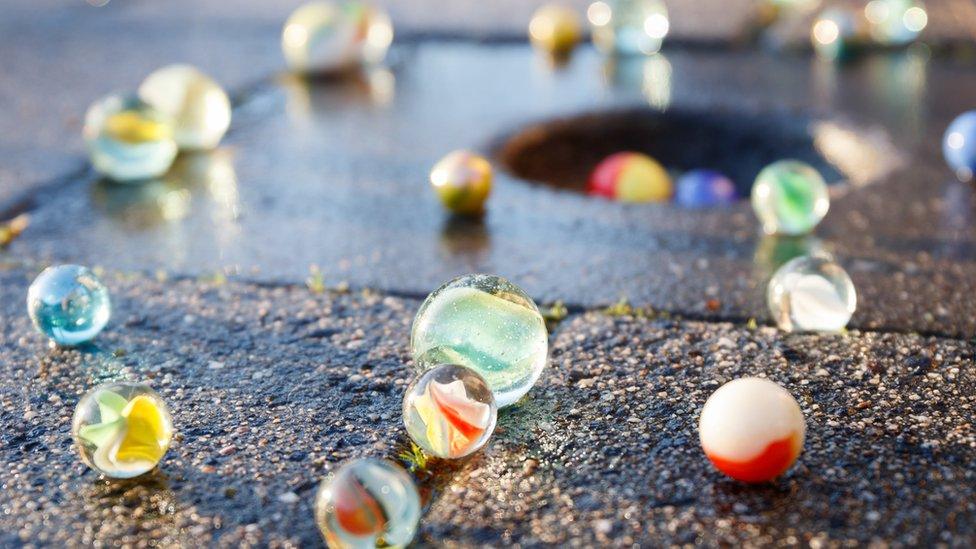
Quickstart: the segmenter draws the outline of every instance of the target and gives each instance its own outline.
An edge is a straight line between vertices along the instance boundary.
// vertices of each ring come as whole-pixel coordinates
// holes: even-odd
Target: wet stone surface
[[[529,397],[500,415],[497,433],[481,453],[456,463],[431,460],[415,474],[427,506],[417,543],[421,546],[523,545],[626,545],[653,540],[657,543],[838,543],[884,541],[897,544],[969,546],[976,540],[976,480],[971,464],[975,456],[973,344],[931,337],[853,332],[844,337],[785,336],[768,327],[751,330],[728,324],[588,313],[570,316],[553,332],[550,367]],[[32,273],[17,269],[0,272],[0,306],[7,321],[0,332],[0,412],[5,428],[0,481],[9,496],[0,503],[0,545],[86,545],[96,543],[305,546],[320,544],[310,506],[318,478],[353,455],[397,457],[406,439],[398,414],[409,375],[408,331],[418,301],[369,293],[317,294],[304,287],[271,287],[211,280],[162,280],[112,272],[102,275],[115,296],[116,316],[92,348],[53,351],[31,328],[19,304]],[[728,480],[710,468],[697,443],[697,414],[708,395],[723,382],[744,375],[764,375],[786,386],[799,401],[807,420],[807,444],[797,466],[775,483],[751,487]],[[69,420],[76,401],[94,383],[119,379],[148,380],[170,405],[178,434],[161,467],[144,478],[121,482],[103,481],[81,464],[70,445]]]
[[[971,215],[976,202],[972,186],[953,181],[938,152],[938,138],[952,114],[967,107],[954,91],[973,76],[952,63],[904,52],[868,58],[860,65],[835,69],[810,59],[740,51],[674,50],[646,61],[608,65],[586,47],[565,67],[555,71],[523,44],[495,45],[432,41],[395,47],[390,67],[347,82],[308,82],[286,76],[270,77],[240,104],[224,148],[213,155],[186,160],[160,182],[136,189],[98,182],[89,174],[37,195],[33,226],[11,249],[22,256],[151,271],[159,268],[196,275],[225,269],[262,282],[300,282],[315,265],[329,282],[420,297],[456,275],[489,271],[517,281],[535,298],[587,307],[607,306],[621,300],[700,318],[741,321],[767,318],[762,289],[773,268],[802,250],[827,249],[849,270],[862,298],[852,326],[962,336],[975,336],[976,229]],[[763,238],[746,200],[724,210],[688,211],[676,206],[619,204],[524,180],[499,167],[487,217],[474,223],[450,219],[426,184],[429,168],[447,151],[464,147],[495,153],[508,136],[552,132],[546,121],[619,119],[636,112],[634,129],[617,132],[605,147],[662,151],[664,166],[674,169],[741,161],[729,171],[741,179],[759,170],[763,158],[790,154],[819,161],[833,185],[831,210],[808,243]],[[717,120],[767,120],[768,131],[744,130],[739,138],[710,142],[681,126]],[[550,147],[534,161],[560,175],[566,146]],[[662,147],[673,135],[685,136],[689,150],[672,159],[675,146]],[[637,130],[658,119],[659,130],[644,142]],[[581,164],[565,177],[578,181],[587,167]],[[740,152],[711,155],[726,142]]]

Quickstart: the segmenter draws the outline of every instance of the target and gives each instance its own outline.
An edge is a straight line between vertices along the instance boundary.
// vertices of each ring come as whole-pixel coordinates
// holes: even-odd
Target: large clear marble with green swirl
[[[817,170],[805,163],[794,160],[782,160],[773,163],[764,168],[756,178],[751,193],[752,206],[766,234],[797,235],[809,233],[825,216],[829,208],[829,196],[826,183]]]
[[[499,407],[509,406],[526,394],[540,377],[548,359],[548,336],[543,317],[533,300],[515,285],[498,276],[478,274],[462,276],[442,286],[429,295],[420,307],[412,327],[411,348],[417,369],[422,372],[441,364],[458,364],[472,369],[482,376],[488,384]]]

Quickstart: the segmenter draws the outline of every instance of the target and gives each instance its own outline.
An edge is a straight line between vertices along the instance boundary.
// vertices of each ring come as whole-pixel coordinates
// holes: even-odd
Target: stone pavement
[[[976,336],[976,263],[972,187],[953,180],[936,150],[948,117],[966,108],[966,98],[943,86],[976,87],[976,74],[906,52],[867,60],[862,67],[834,69],[814,61],[752,52],[673,51],[665,57],[608,67],[586,48],[563,70],[550,69],[525,46],[427,42],[396,49],[392,67],[350,83],[308,83],[281,75],[253,88],[238,108],[231,134],[220,152],[186,160],[163,181],[140,188],[101,182],[89,172],[35,194],[34,226],[11,250],[29,257],[142,270],[199,273],[228,269],[256,282],[302,281],[314,265],[327,281],[421,297],[448,279],[469,272],[495,272],[516,281],[537,299],[588,307],[606,306],[621,300],[701,318],[744,320],[766,318],[762,287],[773,269],[801,249],[828,249],[848,268],[863,298],[853,326],[965,336]],[[728,210],[690,211],[670,205],[635,206],[592,199],[571,190],[532,183],[511,170],[530,158],[535,179],[580,180],[603,154],[622,149],[647,150],[675,168],[715,167],[733,174],[745,190],[765,163],[787,156],[809,159],[837,181],[832,209],[814,237],[803,241],[761,238],[747,200]],[[426,186],[429,167],[447,151],[463,146],[495,154],[500,168],[489,213],[482,222],[461,223],[447,219]],[[581,144],[573,141],[582,131],[601,136]]]
[[[127,3],[118,0],[101,9],[59,2],[13,2],[0,9],[0,37],[6,78],[0,79],[0,218],[29,211],[31,226],[0,258],[0,488],[0,545],[310,546],[321,543],[309,510],[317,480],[344,458],[366,455],[398,456],[407,448],[398,408],[411,374],[407,338],[411,318],[425,293],[460,273],[493,272],[509,277],[545,306],[561,300],[571,313],[553,330],[550,368],[526,400],[501,415],[499,431],[485,451],[459,463],[432,462],[415,473],[427,501],[418,546],[702,544],[857,544],[972,546],[976,541],[975,426],[976,192],[953,179],[941,160],[937,142],[951,117],[973,106],[976,76],[967,61],[918,50],[876,55],[839,68],[808,58],[741,48],[673,47],[646,61],[607,63],[586,46],[566,66],[553,67],[516,39],[529,3],[483,3],[469,12],[453,4],[440,18],[408,1],[390,3],[401,34],[388,66],[347,82],[308,82],[283,74],[277,35],[290,6],[243,1],[234,14],[215,2]],[[152,69],[175,60],[195,62],[225,84],[236,102],[231,133],[215,153],[182,158],[165,178],[136,187],[101,181],[87,168],[79,132],[86,104],[110,90],[133,87]],[[591,199],[577,192],[584,175],[603,154],[621,149],[646,150],[675,170],[708,166],[729,172],[744,190],[764,163],[789,155],[817,165],[832,181],[832,209],[813,237],[792,240],[761,237],[746,201],[727,210],[689,211],[670,205],[632,206]],[[797,467],[775,484],[749,488],[725,479],[711,469],[697,445],[696,416],[706,396],[722,382],[746,374],[766,375],[795,394],[808,420],[808,441]],[[161,469],[142,479],[110,484],[84,468],[71,449],[68,421],[79,396],[98,381],[146,378],[170,402],[179,434]],[[799,252],[829,250],[847,267],[859,291],[859,308],[845,336],[787,336],[766,325],[763,285],[774,268]],[[56,351],[33,332],[23,308],[27,284],[44,264],[68,261],[100,267],[114,299],[115,316],[93,347]],[[478,222],[448,218],[425,187],[428,169],[441,155],[463,146],[491,155],[498,171],[489,214]],[[677,37],[728,37],[732,31],[701,32],[675,18]],[[318,294],[304,284],[310,277],[332,289]]]
[[[970,545],[976,535],[976,436],[972,421],[976,398],[973,344],[934,337],[863,332],[839,336],[784,336],[773,329],[593,312],[569,316],[553,331],[550,368],[525,400],[500,414],[499,429],[484,451],[458,463],[433,460],[416,473],[427,505],[418,540],[422,546],[699,544],[764,543],[838,544],[880,542],[909,545]],[[419,301],[366,292],[316,294],[302,286],[271,286],[195,279],[165,280],[116,273],[104,276],[115,298],[115,319],[91,349],[54,350],[32,332],[20,302],[33,273],[13,268],[0,273],[0,302],[6,322],[0,334],[0,407],[4,429],[0,483],[8,496],[0,505],[0,546],[112,544],[309,546],[319,543],[310,508],[317,481],[345,458],[369,455],[397,458],[407,444],[399,416],[402,393],[410,379],[408,328]],[[798,465],[776,483],[753,487],[732,482],[711,469],[697,445],[697,414],[706,397],[722,383],[743,375],[765,375],[783,384],[797,397],[806,417],[809,437]],[[147,379],[170,404],[178,436],[162,467],[146,477],[124,482],[102,481],[76,458],[67,429],[77,396],[96,383],[125,378]]]

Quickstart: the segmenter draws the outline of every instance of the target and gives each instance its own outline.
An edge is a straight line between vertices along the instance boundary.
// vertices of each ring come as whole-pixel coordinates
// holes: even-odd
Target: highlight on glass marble
[[[749,377],[733,380],[723,385],[710,396],[702,409],[699,421],[699,432],[701,445],[707,457],[718,470],[731,478],[748,483],[756,483],[770,481],[786,472],[795,462],[802,450],[805,437],[805,421],[799,405],[788,391],[776,383],[764,378]]]
[[[108,477],[122,479],[139,476],[155,468],[168,450],[173,433],[172,423],[167,406],[159,394],[145,384],[128,382],[119,382],[100,385],[84,395],[75,408],[72,424],[72,436],[76,447],[83,461],[91,468]]]
[[[943,137],[942,149],[944,157],[947,163],[960,180],[970,180],[976,172],[976,109],[961,114],[950,123]]]
[[[208,150],[216,147],[228,129],[231,121],[231,103],[226,93],[216,81],[193,66],[182,64],[174,64],[159,69],[150,74],[139,87],[138,94],[143,101],[171,117],[174,125],[173,136],[179,148],[185,150]]]
[[[561,4],[552,3],[544,5],[537,9],[530,20],[529,29],[529,37],[533,46],[542,51],[554,56],[566,56],[574,49],[581,39],[582,31],[579,14],[572,8]]]
[[[173,136],[173,121],[171,117],[149,105],[137,97],[127,97],[120,95],[109,95],[91,105],[86,114],[83,132],[93,166],[100,173],[116,181],[125,182],[148,179],[160,176],[168,170],[177,155],[178,148]]]
[[[96,337],[108,322],[111,312],[109,293],[97,276],[85,267],[76,265],[61,265],[47,268],[37,276],[28,289],[27,306],[29,316],[36,329],[58,345],[73,346],[88,342]]]
[[[891,46],[904,46],[914,41],[927,25],[928,21],[928,15],[923,3],[912,0],[872,0],[865,5],[864,16],[867,21],[871,37],[880,44]]]
[[[829,208],[829,195],[827,185],[819,172],[808,164],[795,160],[781,160],[768,165],[758,175],[751,190],[751,203],[765,233],[770,234],[801,235],[812,231],[825,216]]]
[[[381,547],[403,547],[410,543],[416,533],[421,513],[420,498],[412,479],[401,467],[389,461],[367,458],[350,461],[344,464],[322,482],[317,494],[314,507],[315,519],[328,547],[332,549],[351,549]]]
[[[668,12],[664,3],[659,0],[598,0],[590,5],[587,11],[587,17],[591,25],[593,42],[597,49],[605,54],[624,55],[650,55],[659,51],[670,28]]]
[[[494,275],[474,274],[457,278],[443,285],[428,296],[419,309],[411,329],[411,350],[416,370],[423,372],[442,364],[458,364],[474,370],[488,383],[499,409],[513,404],[526,394],[538,380],[548,360],[548,335],[543,317],[533,300],[521,289],[505,279]]]
[[[455,459],[467,456],[482,448],[489,439],[494,429],[497,417],[497,410],[492,392],[486,381],[475,370],[454,364],[441,364],[423,373],[407,388],[403,403],[403,421],[410,438],[427,453],[440,458]]]
[[[868,39],[868,32],[865,21],[860,13],[852,8],[836,6],[825,10],[818,15],[811,29],[811,42],[816,53],[826,59],[837,61],[848,59],[864,47]]]
[[[679,204],[688,208],[705,208],[729,205],[738,200],[739,196],[734,184],[728,177],[716,171],[705,169],[697,169],[686,172],[678,178],[676,189],[676,199]]]
[[[826,256],[802,256],[789,261],[777,270],[768,284],[767,300],[771,316],[782,330],[789,332],[795,331],[810,332],[840,332],[845,328],[856,308],[856,290],[849,276],[842,267]]]
[[[468,151],[458,150],[450,153],[435,164],[430,174],[430,183],[444,207],[451,212],[466,215],[475,215],[483,212],[492,187],[492,168],[490,162],[483,157]]]
[[[325,74],[339,72],[382,62],[393,39],[393,26],[387,13],[380,8],[363,2],[352,0],[339,2],[327,1],[315,1],[302,5],[291,14],[284,25],[281,42],[283,54],[290,69],[296,72]]]
[[[669,200],[674,193],[671,178],[661,164],[647,155],[634,152],[621,152],[608,156],[596,166],[588,179],[587,190],[589,194],[608,198],[624,202],[657,202]]]

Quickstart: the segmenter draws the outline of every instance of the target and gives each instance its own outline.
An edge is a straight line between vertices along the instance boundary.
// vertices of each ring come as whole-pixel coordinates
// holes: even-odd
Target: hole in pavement
[[[801,160],[818,169],[828,183],[835,183],[849,176],[820,153],[808,119],[769,114],[753,114],[716,110],[671,110],[634,109],[587,114],[534,124],[502,138],[494,148],[494,156],[510,173],[522,179],[585,193],[586,181],[591,171],[605,156],[622,151],[643,152],[658,160],[676,177],[686,170],[705,168],[722,172],[733,180],[741,196],[748,197],[754,179],[763,167],[774,161],[787,158]]]

